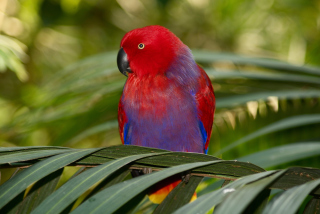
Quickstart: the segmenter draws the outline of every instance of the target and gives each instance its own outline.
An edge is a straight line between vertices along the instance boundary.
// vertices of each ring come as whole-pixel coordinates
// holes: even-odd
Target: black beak
[[[130,68],[129,63],[126,52],[121,48],[118,53],[117,58],[117,65],[119,69],[119,70],[123,75],[128,76],[128,73],[132,73],[132,72]]]

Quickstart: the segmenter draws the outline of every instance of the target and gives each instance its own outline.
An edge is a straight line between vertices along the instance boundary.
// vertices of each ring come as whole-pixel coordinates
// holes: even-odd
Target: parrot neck
[[[198,84],[197,81],[200,75],[199,68],[197,64],[194,59],[190,49],[186,46],[185,45],[181,48],[180,48],[175,58],[168,69],[165,73],[166,77],[171,80],[175,82],[185,88],[189,91],[195,91]]]

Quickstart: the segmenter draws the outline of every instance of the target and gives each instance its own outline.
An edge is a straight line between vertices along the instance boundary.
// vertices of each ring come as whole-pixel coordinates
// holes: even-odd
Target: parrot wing
[[[215,100],[214,91],[210,80],[205,71],[199,66],[198,65],[200,72],[201,70],[201,78],[199,78],[199,81],[200,89],[195,95],[197,103],[198,114],[200,122],[199,123],[199,127],[201,131],[204,142],[204,152],[206,155],[209,143],[209,142],[211,135],[213,120],[215,108]]]
[[[124,135],[125,127],[127,123],[128,120],[126,115],[123,109],[122,104],[122,98],[123,94],[120,99],[119,105],[118,108],[118,120],[120,136],[122,143],[123,144],[125,144],[125,140],[124,142],[125,137]]]

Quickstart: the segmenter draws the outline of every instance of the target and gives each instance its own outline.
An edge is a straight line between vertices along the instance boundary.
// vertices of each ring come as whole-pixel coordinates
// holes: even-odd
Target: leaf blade
[[[236,54],[224,53],[216,53],[207,51],[197,50],[193,50],[193,54],[196,60],[196,61],[203,62],[227,61],[231,61],[238,64],[249,64],[277,70],[281,70],[297,72],[309,74],[320,75],[320,69],[317,67],[305,66],[301,66],[290,64],[285,62],[272,59],[258,58],[249,57],[237,55]]]
[[[226,213],[230,213],[239,214],[243,212],[250,204],[255,198],[255,197],[269,186],[276,180],[284,174],[288,170],[284,170],[279,172],[278,172],[270,176],[240,188],[234,192],[230,194],[231,195],[225,199],[222,203],[217,209],[216,212],[217,214]]]
[[[320,199],[315,197],[313,197],[308,203],[305,208],[304,213],[305,214],[319,214],[320,210]]]
[[[316,155],[320,155],[320,142],[300,142],[302,143],[297,143],[280,146],[275,147],[245,156],[238,159],[240,161],[248,161],[252,163],[261,167],[266,168],[293,161],[308,157],[314,156]]]
[[[270,96],[278,97],[279,99],[283,99],[283,98],[287,99],[302,98],[308,98],[313,97],[318,98],[320,94],[320,90],[294,90],[286,91],[288,90],[282,91],[269,91],[265,92],[253,93],[248,94],[231,96],[224,98],[217,99],[216,107],[217,109],[224,108],[229,108],[234,107],[245,104],[250,101],[261,100],[267,101]]]
[[[211,161],[207,162],[203,162],[190,164],[186,164],[173,167],[157,172],[146,175],[134,178],[128,181],[117,184],[102,191],[90,198],[71,213],[99,213],[103,212],[107,213],[111,213],[115,211],[127,202],[132,198],[149,187],[153,184],[165,178],[181,172],[186,171],[198,167],[217,163],[222,161]]]
[[[290,189],[285,192],[275,200],[269,203],[263,212],[263,214],[269,213],[280,214],[282,213],[293,214],[297,211],[307,195],[313,191],[316,187],[320,185],[320,179],[318,179]]]
[[[202,177],[192,176],[191,177],[187,184],[183,181],[180,182],[177,187],[174,188],[164,200],[155,210],[152,214],[170,213],[174,212],[176,210],[186,204],[189,203],[192,197],[193,196],[198,185],[202,180]]]
[[[69,153],[65,153],[45,159],[24,170],[20,173],[0,186],[0,208],[1,208],[17,195],[31,184],[36,181],[44,177],[52,172],[81,158],[89,154],[97,151],[99,149],[91,149],[89,150],[77,150]],[[57,161],[62,160],[59,162]]]
[[[63,153],[68,152],[68,150],[44,150],[40,152],[39,151],[35,151],[17,152],[12,154],[2,155],[0,157],[0,164],[11,163],[24,161],[37,159],[54,155],[57,155]]]
[[[225,186],[218,190],[205,194],[201,196],[196,200],[182,207],[174,212],[174,214],[195,214],[193,213],[201,214],[205,214],[216,205],[220,203],[228,192],[231,192],[240,187],[246,184],[262,178],[270,175],[275,173],[275,171],[266,171],[268,172],[263,172],[247,176],[243,178],[237,180]]]
[[[138,159],[146,157],[152,155],[159,155],[156,153],[154,154],[147,154],[131,156],[118,159],[108,162],[105,164],[89,169],[77,176],[70,180],[52,194],[37,207],[31,214],[54,213],[59,213],[62,211],[82,194],[96,183],[110,175],[117,170],[122,167],[129,163]]]
[[[41,179],[33,185],[28,194],[24,199],[19,210],[16,214],[27,214],[29,213],[36,207],[46,198],[54,191],[58,182],[63,171],[62,167],[61,169],[58,170]]]
[[[313,124],[318,123],[320,123],[320,114],[311,114],[309,115],[300,115],[287,118],[278,121],[274,123],[268,125],[244,137],[238,140],[223,148],[218,152],[214,155],[217,155],[232,149],[239,145],[263,135],[264,135],[281,130],[283,130],[300,126]]]

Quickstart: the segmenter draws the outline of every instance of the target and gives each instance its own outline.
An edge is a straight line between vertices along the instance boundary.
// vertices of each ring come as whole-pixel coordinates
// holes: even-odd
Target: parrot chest
[[[124,140],[126,144],[145,146],[166,149],[176,151],[203,152],[203,146],[202,137],[199,128],[199,122],[197,109],[194,96],[184,88],[162,76],[148,78],[141,80],[129,77],[123,91],[122,102],[123,109],[128,119],[127,123],[124,126]]]

